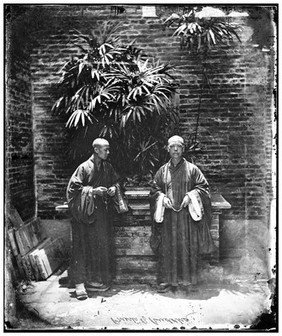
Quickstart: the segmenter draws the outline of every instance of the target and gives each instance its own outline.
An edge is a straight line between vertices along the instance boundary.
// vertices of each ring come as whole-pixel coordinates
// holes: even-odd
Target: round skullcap
[[[168,146],[170,146],[176,144],[183,146],[184,146],[184,139],[182,137],[175,135],[168,139]]]

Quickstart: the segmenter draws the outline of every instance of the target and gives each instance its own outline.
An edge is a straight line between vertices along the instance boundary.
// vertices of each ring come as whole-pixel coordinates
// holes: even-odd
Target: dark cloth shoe
[[[92,291],[103,292],[107,291],[107,290],[111,287],[103,284],[99,284],[95,285],[92,283],[87,283],[86,286],[87,291],[94,292]]]
[[[158,294],[159,293],[163,293],[167,292],[171,289],[171,285],[167,283],[163,283],[159,284],[159,285],[157,289]]]
[[[87,286],[98,288],[102,287],[103,285],[103,283],[98,282],[88,281],[87,284]]]
[[[184,292],[185,293],[190,293],[191,289],[191,283],[187,283],[185,284],[181,284],[178,286],[180,291]]]

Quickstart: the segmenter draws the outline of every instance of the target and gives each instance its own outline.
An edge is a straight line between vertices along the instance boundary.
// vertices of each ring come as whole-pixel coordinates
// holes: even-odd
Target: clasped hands
[[[102,197],[103,195],[107,194],[112,197],[113,196],[114,196],[116,189],[116,188],[117,187],[113,186],[107,189],[106,187],[101,186],[93,189],[94,195],[97,195]]]
[[[166,196],[165,195],[163,203],[165,207],[165,208],[170,209],[174,208],[173,207],[170,199]],[[190,198],[187,193],[184,197],[180,207],[180,209],[184,208],[188,205]]]

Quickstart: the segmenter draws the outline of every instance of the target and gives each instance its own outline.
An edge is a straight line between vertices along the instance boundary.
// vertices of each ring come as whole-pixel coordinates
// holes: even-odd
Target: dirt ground
[[[274,322],[271,313],[272,296],[269,284],[265,279],[234,279],[216,284],[201,284],[187,293],[182,291],[158,293],[153,286],[136,284],[126,285],[114,285],[106,292],[89,293],[89,298],[83,301],[78,301],[74,294],[74,288],[70,288],[67,281],[67,269],[58,274],[52,276],[45,281],[33,282],[23,287],[19,295],[18,321],[12,326],[8,324],[7,329],[21,331],[86,331],[90,330],[101,331],[161,331],[175,330],[206,331],[234,331],[271,329]]]

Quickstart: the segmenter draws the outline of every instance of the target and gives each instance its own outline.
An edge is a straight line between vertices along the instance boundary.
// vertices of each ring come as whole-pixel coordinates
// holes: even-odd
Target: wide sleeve
[[[76,196],[82,192],[84,180],[85,178],[85,167],[82,165],[80,165],[73,174],[69,181],[67,188],[66,195],[66,196],[68,203],[71,203],[76,197]]]
[[[188,196],[191,196],[191,198],[196,194],[198,195],[197,196],[200,200],[202,204],[203,210],[203,214],[208,224],[210,225],[212,215],[211,212],[211,200],[210,195],[209,184],[207,180],[204,175],[198,167],[194,165],[192,165],[191,172],[191,189],[187,192]]]
[[[207,180],[204,175],[201,171],[197,166],[193,165],[192,168],[192,185],[191,183],[192,190],[194,189],[198,191],[201,195],[206,195],[204,196],[210,197],[209,185]]]
[[[211,200],[208,182],[199,168],[193,165],[191,177],[192,179],[191,189],[189,193],[192,197],[196,195],[199,200],[200,208],[202,205],[202,218],[197,222],[198,232],[198,243],[199,253],[204,254],[209,254],[215,252],[216,248],[211,235],[210,229],[212,217]],[[191,211],[189,209],[190,213],[191,215]]]
[[[76,170],[73,174],[68,184],[66,194],[70,212],[72,213],[73,217],[80,221],[80,220],[84,221],[89,220],[89,216],[93,214],[95,210],[95,195],[93,195],[93,187],[88,185],[87,184],[87,173],[85,165],[81,164]]]

